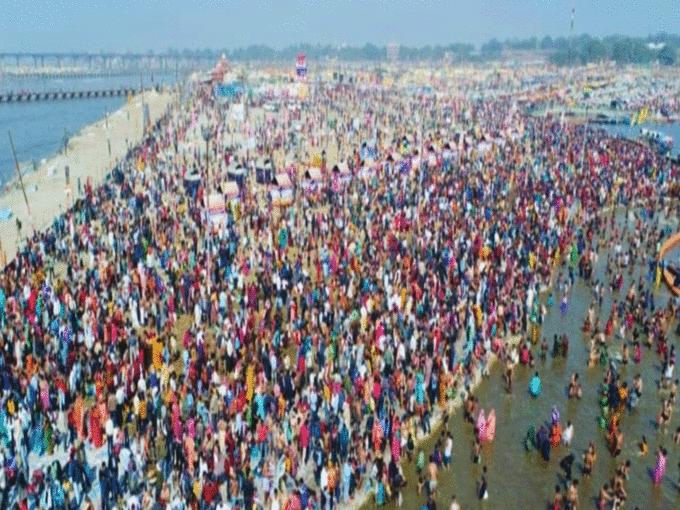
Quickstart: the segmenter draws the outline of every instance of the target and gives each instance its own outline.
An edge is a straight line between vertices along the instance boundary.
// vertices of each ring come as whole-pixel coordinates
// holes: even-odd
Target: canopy
[[[276,174],[272,181],[272,185],[277,186],[281,188],[292,188],[293,186],[291,181],[288,175],[284,173]]]
[[[193,182],[197,182],[201,180],[200,174],[198,173],[187,173],[185,176],[184,180],[186,181]]]
[[[290,206],[293,202],[292,194],[286,194],[284,193],[280,194],[276,194],[272,193],[272,205],[280,207]]]
[[[224,193],[227,198],[232,199],[238,197],[240,193],[239,188],[237,182],[233,181],[227,181],[224,186]]]
[[[310,179],[314,181],[320,181],[322,180],[322,176],[321,171],[319,168],[315,167],[309,167],[305,172],[305,178]]]
[[[350,175],[350,171],[346,163],[344,162],[340,162],[333,167],[333,172],[336,172],[343,176],[348,176]]]
[[[225,204],[224,198],[221,194],[217,193],[211,193],[208,198],[208,209],[211,216],[217,214],[224,213],[226,209]]]
[[[231,165],[228,169],[227,172],[229,176],[243,176],[245,173],[245,168],[240,164],[233,164],[235,165]]]

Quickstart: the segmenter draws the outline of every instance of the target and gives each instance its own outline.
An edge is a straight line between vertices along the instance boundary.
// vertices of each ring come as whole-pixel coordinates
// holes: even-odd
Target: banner
[[[232,82],[232,83],[220,85],[215,87],[215,95],[219,97],[232,98],[238,97],[242,95],[244,91],[243,85],[238,82]]]

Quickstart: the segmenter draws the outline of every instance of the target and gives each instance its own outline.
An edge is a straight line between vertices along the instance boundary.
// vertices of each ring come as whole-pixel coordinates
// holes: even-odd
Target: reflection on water
[[[598,389],[604,379],[604,370],[600,368],[587,369],[588,344],[581,329],[592,295],[591,287],[577,281],[570,294],[568,311],[564,316],[557,305],[549,310],[542,332],[551,347],[553,335],[566,333],[570,341],[568,357],[555,359],[549,356],[545,362],[538,361],[536,366],[542,378],[543,388],[539,399],[530,398],[527,389],[534,369],[518,366],[515,373],[514,393],[506,394],[498,363],[476,392],[481,407],[487,414],[492,407],[497,411],[496,442],[483,446],[482,464],[474,465],[471,461],[473,434],[472,426],[464,422],[460,409],[449,420],[448,427],[454,439],[451,470],[440,472],[437,502],[438,510],[448,510],[454,493],[463,509],[513,510],[548,509],[557,484],[565,481],[558,462],[571,451],[576,455],[572,476],[579,479],[580,508],[596,508],[595,498],[603,484],[610,482],[619,463],[631,458],[632,466],[627,486],[628,498],[625,508],[652,510],[677,507],[680,449],[672,443],[672,432],[680,423],[676,412],[666,433],[658,431],[655,422],[661,399],[656,388],[661,368],[657,353],[643,348],[642,362],[638,365],[631,363],[621,370],[621,379],[631,384],[634,376],[639,372],[643,380],[643,394],[636,411],[625,413],[621,421],[625,442],[622,454],[615,461],[609,454],[604,434],[599,427]],[[544,462],[538,451],[526,452],[523,440],[530,425],[538,426],[550,421],[553,405],[559,410],[563,429],[568,420],[574,424],[574,437],[570,451],[563,445],[552,449],[550,462]],[[623,299],[631,282],[647,274],[646,261],[639,261],[631,280],[627,271],[622,293],[606,293],[602,309],[598,315],[602,324],[606,323],[614,300]],[[426,501],[426,495],[417,495],[414,465],[408,465],[403,468],[409,483],[404,491],[404,510],[419,510]],[[658,444],[664,444],[669,452],[666,475],[659,487],[653,486],[650,473],[655,464],[655,451]],[[583,480],[581,475],[582,457],[590,440],[594,440],[597,448],[597,458],[591,479]],[[579,371],[584,393],[581,401],[568,400],[566,392],[570,374]],[[480,479],[483,464],[488,466],[489,499],[481,503],[476,496],[476,482]],[[606,250],[600,250],[599,263],[592,278],[604,280],[606,267]],[[644,434],[649,443],[649,454],[643,458],[636,457],[637,445]],[[667,304],[670,293],[662,286],[655,295],[657,309]],[[612,353],[620,352],[622,343],[618,338],[607,341]],[[434,443],[433,439],[424,444],[426,455],[431,453]],[[675,343],[674,326],[668,333],[670,343]],[[617,224],[623,225],[622,213]],[[372,502],[366,505],[372,509],[376,506]],[[634,227],[629,222],[628,231]]]

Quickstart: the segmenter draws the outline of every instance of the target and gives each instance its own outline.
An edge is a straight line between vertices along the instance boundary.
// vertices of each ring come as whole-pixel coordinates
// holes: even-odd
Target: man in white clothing
[[[454,495],[453,494],[451,503],[450,508],[449,510],[461,510],[461,508],[456,499],[456,496]]]

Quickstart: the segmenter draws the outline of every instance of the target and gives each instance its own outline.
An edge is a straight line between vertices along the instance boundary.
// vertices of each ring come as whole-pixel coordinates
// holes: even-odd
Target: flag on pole
[[[641,124],[644,123],[647,118],[648,114],[649,108],[643,108],[639,113],[637,121],[637,124]]]

